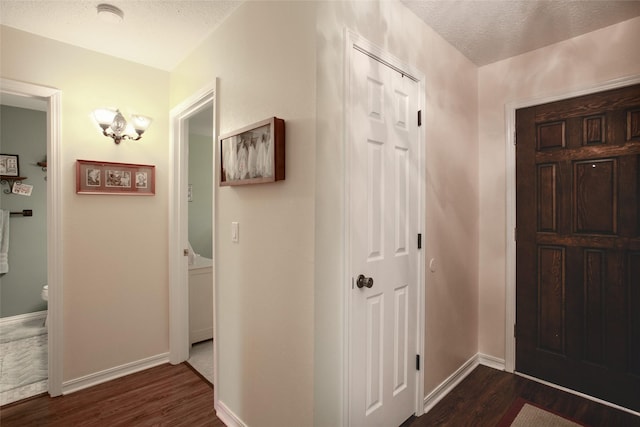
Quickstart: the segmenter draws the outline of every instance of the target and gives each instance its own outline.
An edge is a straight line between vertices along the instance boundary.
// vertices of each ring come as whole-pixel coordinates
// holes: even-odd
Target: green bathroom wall
[[[4,193],[10,187],[4,183],[0,190],[0,208],[16,212],[28,209],[33,211],[33,217],[10,216],[9,273],[0,274],[0,314],[2,318],[46,310],[48,304],[41,299],[42,286],[47,282],[47,232],[46,171],[36,164],[46,158],[46,135],[47,131],[46,112],[1,105],[0,110],[0,153],[5,154],[17,154],[19,158],[19,167],[20,175],[28,178],[22,182],[33,186],[31,197]]]
[[[204,257],[212,258],[212,205],[213,183],[213,141],[211,136],[205,136],[192,133],[189,136],[189,181],[192,191],[192,201],[188,203],[188,215],[189,239],[194,251]]]

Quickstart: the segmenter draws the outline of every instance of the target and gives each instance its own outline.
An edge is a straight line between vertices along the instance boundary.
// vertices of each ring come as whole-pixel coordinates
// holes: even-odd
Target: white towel
[[[10,211],[6,210],[0,210],[0,273],[8,273],[9,269],[8,261],[9,239],[9,225]]]

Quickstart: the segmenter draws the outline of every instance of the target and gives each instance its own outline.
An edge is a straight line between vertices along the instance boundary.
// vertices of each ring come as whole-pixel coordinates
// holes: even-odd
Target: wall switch
[[[237,222],[232,222],[231,233],[231,238],[233,243],[238,243],[239,241],[239,223]]]

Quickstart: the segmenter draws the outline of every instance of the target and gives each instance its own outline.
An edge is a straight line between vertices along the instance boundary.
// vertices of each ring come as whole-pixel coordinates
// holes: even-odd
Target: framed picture
[[[19,177],[19,156],[17,155],[4,154],[0,154],[0,175],[12,177]]]
[[[155,195],[155,166],[151,165],[130,164],[81,160],[77,160],[76,165],[76,193],[81,194],[110,194],[133,195]]]
[[[220,186],[242,185],[273,182],[285,179],[285,125],[284,120],[273,117],[224,135],[219,138],[220,148]]]

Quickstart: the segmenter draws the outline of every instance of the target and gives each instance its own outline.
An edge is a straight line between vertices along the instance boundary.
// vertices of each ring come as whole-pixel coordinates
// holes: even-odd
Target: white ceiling
[[[615,1],[610,0],[451,0],[400,0],[444,38],[478,66],[484,65],[517,55],[633,18],[640,15],[640,1],[634,0]]]
[[[182,60],[244,1],[242,0],[0,0],[0,23],[11,27],[164,70],[170,71]],[[632,18],[640,15],[640,0],[587,0],[400,0],[424,21],[477,65],[483,65],[541,47]],[[96,5],[103,2],[112,4],[125,11],[124,21],[118,24],[105,23],[97,17]]]
[[[114,56],[160,69],[170,71],[209,35],[228,16],[243,2],[239,0],[21,0],[0,0],[0,23],[4,25],[88,49]],[[108,3],[121,9],[124,13],[124,20],[119,23],[104,22],[97,14],[97,6],[101,3]]]

